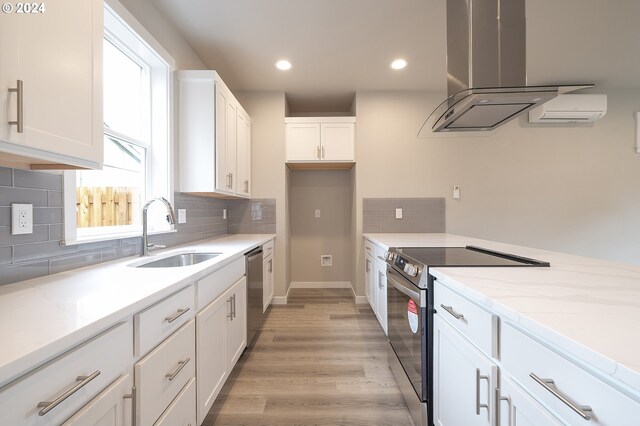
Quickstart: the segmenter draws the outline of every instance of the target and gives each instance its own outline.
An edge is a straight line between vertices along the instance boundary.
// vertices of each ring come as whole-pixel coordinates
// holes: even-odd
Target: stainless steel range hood
[[[419,138],[433,132],[489,131],[494,129],[523,113],[563,93],[594,86],[590,84],[568,85],[526,86],[526,37],[525,0],[447,0],[447,43],[448,97],[429,117],[420,131]]]

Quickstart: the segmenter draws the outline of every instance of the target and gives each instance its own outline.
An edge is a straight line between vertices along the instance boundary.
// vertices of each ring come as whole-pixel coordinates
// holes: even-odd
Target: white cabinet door
[[[274,294],[274,284],[273,255],[269,255],[263,259],[263,314],[267,310],[273,298]]]
[[[196,315],[197,385],[197,412],[198,424],[202,424],[208,412],[225,382],[228,373],[226,359],[226,324],[228,315],[232,312],[229,292],[227,292],[211,303]]]
[[[237,175],[235,193],[246,198],[250,197],[251,191],[251,136],[250,132],[251,128],[250,119],[248,115],[238,107],[236,124],[237,126]]]
[[[458,332],[444,321],[436,314],[434,318],[434,363],[433,368],[434,380],[434,423],[438,426],[457,426],[461,425],[470,426],[492,426],[495,415],[494,391],[496,387],[497,373],[497,366],[488,359]]]
[[[368,301],[375,313],[375,292],[373,289],[373,282],[375,275],[374,267],[375,263],[370,256],[366,255],[365,258],[365,293]]]
[[[132,400],[131,396],[133,381],[131,374],[126,374],[117,380],[70,418],[61,425],[66,426],[131,426],[131,409]]]
[[[2,59],[0,81],[0,102],[3,114],[0,118],[0,141],[40,151],[25,150],[22,154],[14,150],[13,154],[36,155],[45,160],[51,160],[50,153],[64,156],[54,158],[75,166],[99,167],[103,159],[102,84],[103,2],[95,0],[69,0],[62,3],[46,3],[46,10],[39,14],[1,14],[0,25],[3,29],[0,55]],[[17,79],[23,81],[23,133],[18,133],[15,126],[8,126],[7,121],[17,119],[17,94],[8,92],[8,88],[15,88]],[[10,145],[2,144],[0,148],[5,152],[13,150]],[[11,29],[11,34],[4,34],[6,28]]]
[[[500,380],[501,384],[500,389],[500,407],[498,425],[538,426],[543,425],[558,425],[562,424],[547,410],[533,399],[522,391],[517,385],[503,374]]]
[[[354,161],[354,123],[321,123],[321,159],[325,161]]]
[[[378,320],[387,335],[387,288],[386,267],[384,267],[378,262],[376,270],[376,313]]]
[[[246,296],[247,292],[246,287],[246,277],[242,277],[232,288],[230,294],[232,298],[232,316],[227,319],[226,340],[226,352],[227,370],[231,371],[242,353],[246,345]]]
[[[233,154],[231,152],[230,138],[235,136],[236,131],[235,127],[236,113],[231,96],[222,86],[216,83],[215,88],[215,141],[216,151],[215,156],[216,178],[215,190],[226,193],[233,193],[233,178],[229,166],[231,156],[235,161],[235,140],[233,143]]]
[[[320,123],[292,123],[286,125],[287,161],[315,161],[320,160],[321,136]]]

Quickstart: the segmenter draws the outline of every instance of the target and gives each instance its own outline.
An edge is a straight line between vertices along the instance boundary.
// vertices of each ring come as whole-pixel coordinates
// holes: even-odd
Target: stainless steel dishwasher
[[[251,346],[256,333],[261,327],[264,321],[263,308],[263,252],[262,245],[245,254],[246,262],[247,288],[247,347]]]

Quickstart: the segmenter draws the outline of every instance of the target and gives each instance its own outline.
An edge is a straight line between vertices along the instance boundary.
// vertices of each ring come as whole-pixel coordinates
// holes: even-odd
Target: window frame
[[[147,141],[139,141],[106,127],[101,134],[103,138],[111,135],[146,149],[145,200],[157,196],[165,196],[173,205],[174,195],[174,133],[173,129],[174,121],[173,76],[175,69],[175,61],[155,38],[151,35],[123,5],[116,0],[104,0],[105,24],[104,39],[111,43],[135,62],[149,67],[149,111],[150,122],[147,127]],[[83,228],[83,235],[79,236],[76,220],[76,171],[65,171],[63,175],[64,197],[64,236],[62,245],[79,244],[141,236],[142,232],[141,225],[132,225],[116,226],[90,228]],[[156,234],[176,232],[175,225],[170,225],[165,229],[150,231],[149,234]],[[107,27],[107,20],[113,25],[123,27],[117,31]],[[160,120],[153,120],[156,115],[161,115]],[[142,206],[146,200],[141,201]]]

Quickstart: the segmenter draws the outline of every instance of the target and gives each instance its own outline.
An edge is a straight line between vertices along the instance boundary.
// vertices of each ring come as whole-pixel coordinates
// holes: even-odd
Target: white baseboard
[[[367,300],[366,296],[355,296],[355,303],[358,304],[369,304],[368,300]]]
[[[292,286],[290,285],[288,290],[285,296],[274,296],[272,299],[271,304],[274,305],[286,305],[288,302],[288,297],[289,293],[291,290]]]
[[[290,288],[308,288],[306,289],[315,288],[352,288],[351,283],[344,281],[336,281],[334,282],[292,282]]]

